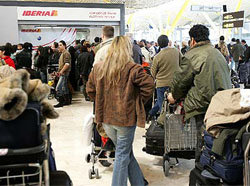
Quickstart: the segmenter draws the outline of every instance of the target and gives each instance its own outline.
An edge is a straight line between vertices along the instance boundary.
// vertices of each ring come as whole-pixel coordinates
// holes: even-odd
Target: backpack
[[[250,61],[246,62],[245,63],[247,71],[247,75],[245,83],[244,82],[245,88],[249,89],[250,87]]]
[[[242,125],[244,126],[240,128],[227,128],[222,130],[218,138],[215,138],[206,131],[204,133],[204,145],[202,150],[202,154],[200,158],[200,162],[203,167],[213,173],[224,181],[228,183],[235,183],[237,184],[242,183],[243,177],[244,152],[242,148],[241,138],[243,134],[246,129],[246,125]]]
[[[244,62],[240,64],[239,63],[238,71],[239,69],[239,74],[240,82],[245,84],[246,83],[248,82],[248,78],[250,77],[250,62]]]

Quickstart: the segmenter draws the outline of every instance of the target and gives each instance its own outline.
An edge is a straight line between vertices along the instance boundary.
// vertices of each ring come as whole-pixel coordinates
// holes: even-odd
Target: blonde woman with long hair
[[[116,146],[116,150],[112,184],[112,186],[127,186],[127,181],[128,177],[132,186],[142,186],[147,185],[147,181],[145,180],[142,172],[133,154],[132,145],[134,137],[136,126],[145,128],[146,116],[144,108],[144,104],[149,100],[153,93],[154,89],[154,85],[153,78],[144,72],[142,67],[134,62],[132,58],[132,45],[130,39],[124,36],[117,36],[112,42],[104,61],[98,63],[94,66],[89,78],[87,85],[87,92],[90,98],[95,101],[95,115],[97,123],[102,123],[106,133],[112,140]]]

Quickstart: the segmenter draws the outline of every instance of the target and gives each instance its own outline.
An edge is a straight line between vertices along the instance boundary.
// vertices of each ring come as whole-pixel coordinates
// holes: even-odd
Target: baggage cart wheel
[[[88,154],[85,156],[85,160],[88,164],[90,162],[91,156],[92,155]]]
[[[100,177],[98,169],[96,169],[94,170],[95,174],[95,178],[97,179],[101,178]]]
[[[167,161],[164,161],[163,170],[164,168],[164,174],[167,178],[169,176],[170,166],[171,168],[169,161],[165,160]]]
[[[92,169],[89,169],[88,175],[89,173],[89,179],[92,179]]]

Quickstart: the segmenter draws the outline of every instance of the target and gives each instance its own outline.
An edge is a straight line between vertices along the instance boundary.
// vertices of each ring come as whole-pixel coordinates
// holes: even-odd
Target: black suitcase
[[[64,171],[51,171],[50,174],[50,186],[72,186],[73,184],[68,174]]]
[[[164,153],[164,138],[165,134],[164,130],[164,126],[158,124],[156,123],[158,122],[153,120],[151,124],[147,130],[146,135],[144,136],[146,139],[146,147],[143,148],[143,152],[144,151],[149,154],[153,155],[162,156]]]
[[[221,186],[220,180],[218,179],[216,180],[207,178],[201,175],[201,171],[202,172],[199,168],[195,167],[195,168],[191,170],[189,178],[189,186]]]

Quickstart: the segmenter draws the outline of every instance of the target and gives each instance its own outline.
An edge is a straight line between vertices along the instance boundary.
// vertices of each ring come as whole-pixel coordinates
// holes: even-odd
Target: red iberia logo
[[[53,10],[51,11],[24,11],[22,15],[23,16],[58,16],[58,11],[57,10]]]

